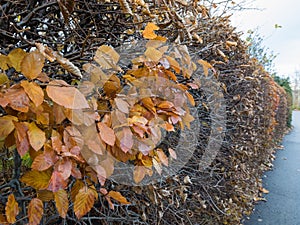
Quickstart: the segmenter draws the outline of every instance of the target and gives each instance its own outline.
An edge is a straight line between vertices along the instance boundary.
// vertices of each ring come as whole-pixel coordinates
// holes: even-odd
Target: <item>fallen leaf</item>
[[[25,77],[31,80],[37,78],[42,71],[43,66],[44,68],[44,63],[45,59],[43,55],[37,50],[26,54],[26,55],[23,59],[20,66],[21,70]]]

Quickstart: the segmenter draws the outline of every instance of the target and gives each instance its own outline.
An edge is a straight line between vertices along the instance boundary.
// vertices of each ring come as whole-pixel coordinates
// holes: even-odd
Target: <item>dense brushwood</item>
[[[211,14],[219,5],[195,1],[173,0],[165,2],[159,1],[82,1],[65,0],[61,1],[4,1],[0,10],[1,39],[0,52],[0,104],[1,108],[0,127],[1,158],[0,173],[0,224],[10,223],[49,224],[94,224],[239,224],[243,216],[251,213],[254,203],[262,199],[262,194],[267,192],[262,186],[261,180],[262,172],[272,167],[274,149],[286,130],[289,100],[284,90],[277,85],[261,65],[247,54],[247,46],[230,24],[229,17]],[[143,39],[156,40],[162,43],[178,43],[186,45],[190,55],[197,55],[205,77],[210,70],[220,83],[226,103],[226,127],[223,144],[217,156],[210,166],[203,171],[199,169],[199,162],[207,146],[212,121],[218,117],[211,118],[206,96],[202,93],[200,88],[179,65],[170,53],[149,44],[141,54],[145,58],[122,69],[117,62],[122,61],[115,49],[126,41],[134,40],[141,43]],[[146,176],[158,173],[178,156],[175,151],[179,132],[189,127],[194,118],[190,115],[188,105],[198,109],[197,116],[202,125],[199,133],[189,137],[190,142],[197,146],[193,156],[183,168],[175,175],[152,185],[142,186],[128,186],[116,183],[108,179],[113,172],[115,160],[130,161],[135,165],[134,180],[138,185]],[[158,97],[144,98],[134,104],[127,98],[118,94],[126,84],[133,83],[137,88],[128,91],[137,95],[145,87],[136,81],[142,75],[146,77],[157,76],[170,81],[180,92],[179,101],[173,102]],[[163,131],[170,133],[157,148],[134,147],[135,142],[147,140],[150,146],[156,146],[161,136],[157,123]],[[169,90],[159,82],[163,95]],[[114,76],[107,77],[107,71]]]

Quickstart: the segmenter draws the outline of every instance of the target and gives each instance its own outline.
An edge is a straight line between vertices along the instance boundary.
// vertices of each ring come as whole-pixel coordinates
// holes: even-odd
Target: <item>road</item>
[[[276,154],[276,159],[274,162],[274,169],[265,173],[263,180],[264,187],[271,192],[263,197],[267,198],[267,202],[261,202],[256,205],[254,213],[251,215],[250,220],[245,220],[243,225],[300,225],[300,111],[293,111],[293,123],[294,129],[283,140],[284,150],[278,150]]]

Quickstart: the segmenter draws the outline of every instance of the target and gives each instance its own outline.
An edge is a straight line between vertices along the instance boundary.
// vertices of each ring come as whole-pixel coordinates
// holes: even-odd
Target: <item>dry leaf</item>
[[[108,196],[109,196],[116,200],[122,204],[130,204],[130,202],[128,202],[124,196],[121,196],[123,195],[119,192],[115,191],[109,191]]]
[[[6,218],[9,223],[15,223],[16,221],[16,217],[19,213],[19,210],[18,203],[17,203],[13,194],[10,194],[8,197],[8,199],[5,208],[5,212]]]
[[[29,225],[39,225],[42,218],[43,212],[43,202],[39,199],[37,198],[35,198],[31,200],[28,207],[28,213]]]
[[[67,193],[65,190],[61,189],[54,193],[54,198],[56,207],[59,214],[62,218],[66,218],[67,213],[69,206],[68,194]]]
[[[146,26],[144,31],[143,32],[143,37],[147,39],[154,39],[158,36],[154,33],[155,30],[159,30],[159,27],[153,23],[151,22],[149,22]]]
[[[21,63],[23,59],[27,54],[23,49],[17,48],[15,49],[14,49],[9,53],[7,57],[8,57],[11,63],[11,66],[14,67],[17,72],[20,72],[21,70]]]
[[[36,126],[35,122],[33,122],[29,124],[27,133],[28,135],[29,142],[33,149],[36,151],[40,150],[43,147],[46,140],[45,132],[41,130],[41,129]]]
[[[99,130],[101,139],[106,143],[111,146],[113,146],[115,143],[116,138],[115,135],[114,131],[104,123],[103,122],[99,122],[98,124],[97,122],[97,126]]]
[[[31,80],[37,78],[42,71],[43,66],[44,68],[44,63],[45,59],[43,55],[37,50],[36,51],[28,53],[23,59],[21,63],[21,71],[24,75],[27,78]]]

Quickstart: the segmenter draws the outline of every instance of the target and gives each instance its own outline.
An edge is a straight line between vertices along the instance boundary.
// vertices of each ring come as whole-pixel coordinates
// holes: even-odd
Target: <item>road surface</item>
[[[274,170],[266,172],[263,180],[264,186],[270,192],[264,196],[267,200],[267,202],[259,202],[255,207],[255,212],[251,215],[250,220],[245,220],[243,225],[300,225],[300,111],[293,111],[293,124],[294,128],[283,140],[284,150],[278,150],[276,154],[276,159],[274,162]]]

